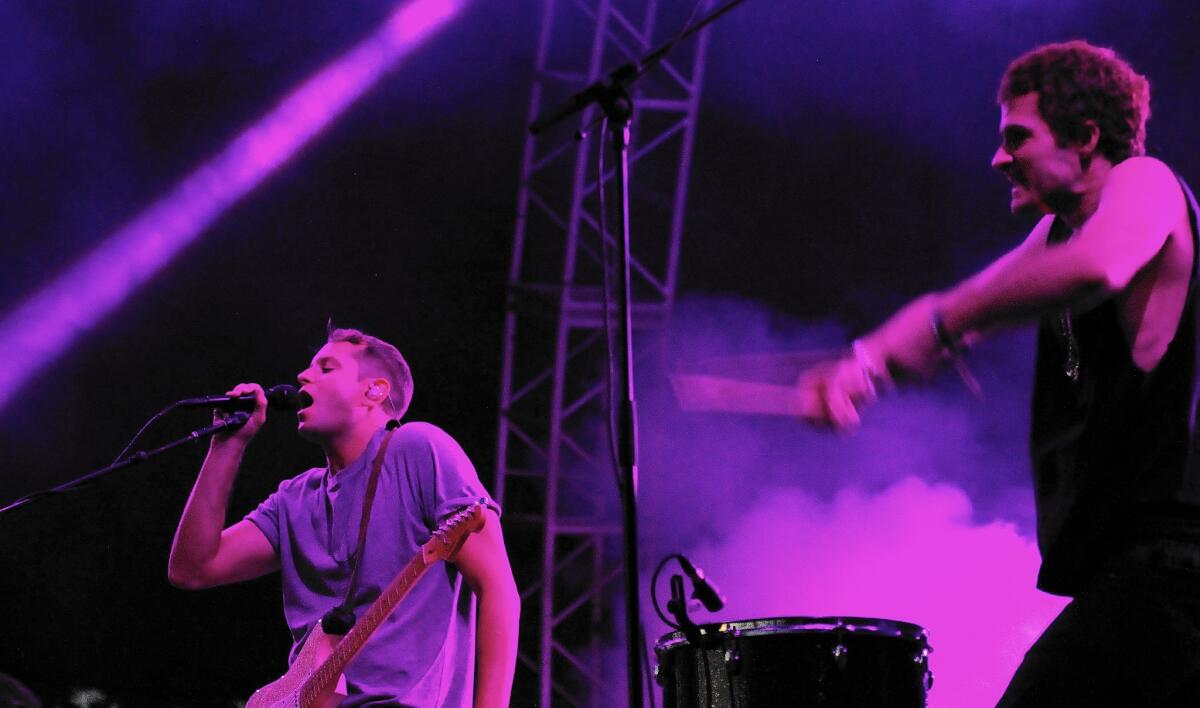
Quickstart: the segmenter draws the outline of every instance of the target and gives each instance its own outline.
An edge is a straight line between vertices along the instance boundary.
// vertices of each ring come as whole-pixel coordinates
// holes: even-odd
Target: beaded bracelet
[[[869,392],[872,397],[877,397],[876,381],[881,382],[889,391],[895,384],[886,369],[878,367],[859,338],[852,342],[853,353],[867,383]]]

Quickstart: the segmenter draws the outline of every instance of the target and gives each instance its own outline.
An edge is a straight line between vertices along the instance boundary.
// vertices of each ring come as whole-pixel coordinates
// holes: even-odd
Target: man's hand
[[[817,427],[826,427],[845,432],[853,431],[861,422],[860,409],[876,401],[876,382],[872,380],[870,371],[862,365],[857,357],[853,355],[818,364],[802,372],[797,381],[797,394],[802,402],[801,420]]]
[[[265,392],[259,384],[249,383],[241,383],[225,393],[228,396],[235,397],[247,394],[253,394],[255,398],[255,408],[247,422],[235,431],[215,435],[212,444],[217,445],[232,442],[245,446],[255,436],[266,420],[267,403]],[[216,408],[213,412],[213,422],[218,423],[228,419],[232,415]]]
[[[935,337],[932,324],[937,299],[936,295],[926,295],[910,303],[896,313],[877,329],[860,340],[869,357],[882,367],[888,376],[899,381],[907,380],[926,381],[931,378],[946,359],[946,353]]]
[[[231,489],[246,446],[265,422],[267,401],[262,387],[256,384],[242,383],[227,392],[228,396],[254,395],[256,403],[254,411],[245,425],[237,430],[213,436],[208,454],[184,510],[174,539],[168,564],[168,580],[180,588],[197,589],[250,579],[278,569],[279,560],[271,543],[252,521],[243,520],[223,530]],[[214,423],[226,419],[230,414],[214,410]]]

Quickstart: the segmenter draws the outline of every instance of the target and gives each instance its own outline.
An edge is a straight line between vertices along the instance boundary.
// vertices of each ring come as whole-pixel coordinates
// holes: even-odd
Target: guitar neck
[[[305,689],[315,695],[332,684],[355,657],[378,627],[393,611],[433,563],[427,563],[419,552],[382,592],[348,633],[344,636],[330,655],[314,673],[305,685]]]
[[[465,542],[467,536],[484,528],[484,499],[467,506],[443,522],[415,556],[381,593],[349,632],[340,640],[320,666],[303,682],[300,692],[300,706],[314,705],[318,697],[329,691],[381,623],[389,616],[427,570],[438,560],[452,561]]]

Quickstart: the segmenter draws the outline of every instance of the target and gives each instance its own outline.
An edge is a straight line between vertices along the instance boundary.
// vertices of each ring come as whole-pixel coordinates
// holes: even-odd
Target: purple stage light
[[[6,352],[6,365],[0,369],[0,411],[32,376],[59,356],[75,339],[98,323],[189,244],[226,209],[251,191],[376,83],[388,71],[461,11],[467,0],[411,0],[397,8],[376,31],[308,80],[215,156],[65,272],[6,315],[0,326],[0,351]]]

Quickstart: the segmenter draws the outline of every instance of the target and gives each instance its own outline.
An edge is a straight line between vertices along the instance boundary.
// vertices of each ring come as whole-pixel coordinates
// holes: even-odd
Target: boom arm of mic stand
[[[609,74],[608,79],[596,82],[570,97],[562,106],[539,117],[529,127],[530,134],[536,135],[578,113],[594,103],[603,104],[606,97],[622,93],[633,83],[662,60],[676,44],[698,32],[735,7],[741,4],[746,0],[731,0],[724,5],[645,56],[641,60],[624,64]]]
[[[249,420],[250,414],[243,411],[234,414],[222,421],[191,432],[185,436],[149,451],[140,451],[115,463],[50,489],[29,494],[1,508],[0,514],[8,513],[44,498],[66,492],[96,481],[109,473],[135,465],[174,448],[193,441],[207,438],[224,431],[231,431],[241,427]]]

